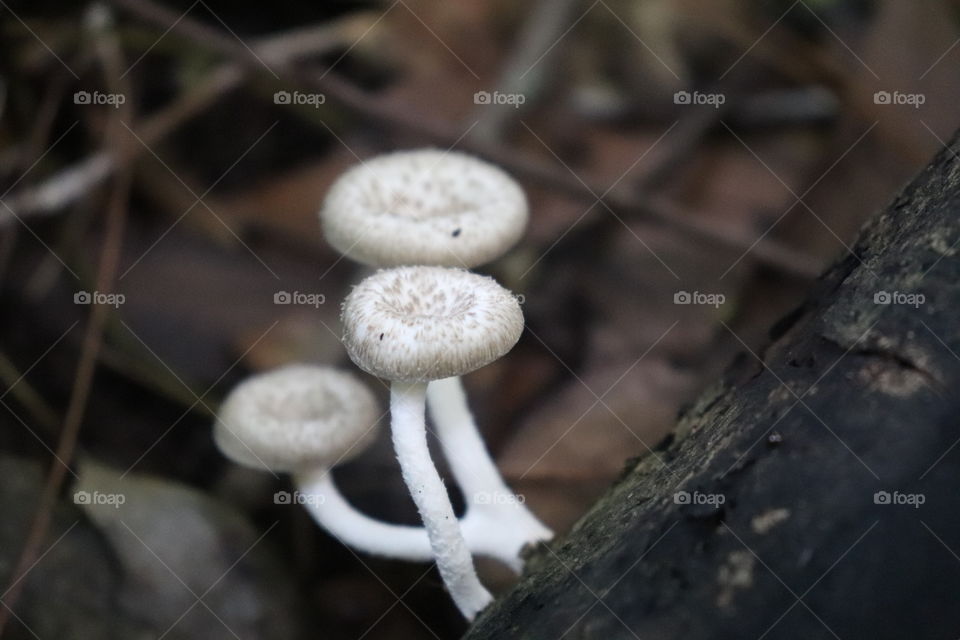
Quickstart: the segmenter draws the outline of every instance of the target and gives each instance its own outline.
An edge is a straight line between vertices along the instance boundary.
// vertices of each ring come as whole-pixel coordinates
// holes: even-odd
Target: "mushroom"
[[[243,466],[280,473],[290,473],[303,499],[299,500],[321,526],[342,542],[370,554],[416,561],[432,560],[432,551],[424,528],[385,523],[360,513],[350,505],[337,488],[331,472],[334,467],[353,458],[369,446],[376,434],[380,414],[375,398],[368,388],[352,374],[327,367],[304,365],[290,365],[247,379],[231,391],[220,407],[214,429],[214,440],[224,455]]]
[[[309,365],[288,365],[251,377],[233,389],[222,404],[214,426],[214,439],[221,452],[236,463],[260,470],[292,474],[304,506],[319,525],[343,543],[370,554],[412,561],[432,561],[433,553],[425,528],[383,522],[357,511],[341,494],[332,477],[332,468],[351,459],[367,448],[376,435],[380,414],[376,401],[369,389],[353,375],[333,368]],[[474,518],[464,524],[464,535],[472,552],[500,560],[518,571],[515,555],[488,533],[485,520]]]
[[[516,243],[527,224],[529,214],[525,196],[519,185],[501,169],[471,156],[456,152],[427,149],[383,154],[348,171],[331,187],[320,214],[326,240],[346,256],[368,265],[384,267],[414,264],[473,267],[500,257]],[[518,572],[522,569],[521,550],[528,544],[550,539],[553,535],[507,487],[485,447],[468,405],[462,383],[458,375],[429,384],[426,400],[446,458],[469,506],[463,525],[470,530],[479,529],[499,538],[496,549],[512,548],[510,565]]]
[[[520,186],[502,170],[486,162],[463,153],[433,149],[422,149],[381,155],[352,168],[339,177],[328,192],[320,214],[324,235],[331,246],[354,260],[373,267],[412,265],[434,265],[470,268],[495,260],[517,242],[525,229],[528,218],[527,200]]]
[[[506,354],[518,340],[523,328],[523,316],[516,298],[490,278],[457,269],[431,266],[409,266],[379,271],[356,285],[343,304],[344,344],[353,362],[366,372],[391,381],[391,428],[393,442],[404,479],[427,530],[441,576],[460,611],[470,620],[493,599],[477,578],[470,553],[442,480],[432,461],[427,444],[425,414],[428,382],[461,375],[479,368]]]

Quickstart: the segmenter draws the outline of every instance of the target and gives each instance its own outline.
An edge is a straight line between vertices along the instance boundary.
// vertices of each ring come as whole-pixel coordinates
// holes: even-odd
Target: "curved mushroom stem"
[[[342,543],[369,554],[411,561],[432,561],[433,553],[426,530],[422,527],[386,523],[368,516],[357,510],[344,498],[333,480],[330,468],[295,474],[295,482],[302,495],[308,496],[303,505],[318,524]]]
[[[452,598],[464,617],[470,620],[492,601],[492,597],[479,581],[467,546],[443,483],[430,457],[426,436],[425,417],[426,383],[408,383],[393,381],[391,385],[391,426],[393,442],[403,477],[424,523],[440,574]]]
[[[526,545],[552,539],[554,533],[538,520],[526,507],[522,498],[507,487],[485,446],[468,405],[464,388],[458,376],[430,382],[427,389],[428,408],[435,424],[443,451],[468,506],[464,522],[471,521],[471,527],[484,521],[490,521],[489,535],[495,536],[501,545],[498,557],[508,553],[522,570],[521,551]],[[475,512],[480,512],[482,517],[473,517]]]
[[[380,521],[359,511],[344,498],[333,478],[331,469],[320,468],[295,474],[294,481],[301,495],[307,496],[301,504],[319,525],[342,543],[368,554],[390,558],[417,562],[434,560],[434,555],[426,529],[422,527],[396,524]],[[522,561],[510,550],[509,542],[504,541],[501,527],[482,511],[474,509],[468,512],[459,522],[470,552],[492,558],[504,563],[517,573],[522,572]]]

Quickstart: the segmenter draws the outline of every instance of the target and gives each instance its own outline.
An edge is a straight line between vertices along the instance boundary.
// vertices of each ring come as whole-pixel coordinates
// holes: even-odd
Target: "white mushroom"
[[[390,153],[375,158],[348,171],[334,183],[322,207],[321,218],[327,242],[349,257],[369,265],[384,267],[412,264],[473,267],[501,256],[516,243],[526,226],[529,214],[523,190],[509,175],[482,160],[460,153],[428,149]],[[500,550],[511,548],[509,563],[519,572],[522,568],[521,551],[525,545],[550,539],[553,535],[506,486],[484,444],[469,408],[460,378],[455,375],[428,385],[427,403],[452,472],[469,505],[463,523],[466,531],[486,531],[478,539],[500,538],[495,546]]]
[[[440,573],[454,601],[465,617],[471,619],[491,601],[490,593],[479,583],[468,549],[445,488],[428,452],[425,422],[426,388],[430,381],[462,375],[490,363],[512,349],[523,329],[523,316],[516,298],[491,279],[457,269],[420,266],[383,270],[362,281],[352,291],[343,305],[344,344],[352,360],[363,370],[391,381],[391,420],[393,441],[403,476],[427,530]]]
[[[336,181],[327,194],[320,214],[324,235],[335,249],[357,261],[375,267],[411,265],[438,265],[471,268],[497,258],[518,241],[528,222],[528,208],[526,198],[520,186],[502,170],[484,161],[459,152],[425,149],[396,152],[376,157],[348,170]]]
[[[433,560],[433,552],[425,528],[387,523],[360,513],[346,501],[333,481],[332,468],[351,459],[366,449],[377,433],[380,414],[375,398],[366,386],[352,374],[327,367],[308,365],[289,365],[278,369],[251,377],[232,390],[220,408],[213,431],[216,444],[227,457],[244,466],[280,473],[291,473],[302,498],[301,502],[318,524],[343,543],[370,554],[413,561]],[[497,559],[519,571],[514,554],[501,542],[490,536],[482,519],[474,518],[464,525],[464,534],[472,552]]]
[[[214,428],[214,439],[219,448],[227,457],[244,466],[293,475],[304,505],[319,524],[342,542],[370,554],[415,561],[432,560],[432,551],[424,528],[384,523],[358,512],[344,498],[333,481],[332,468],[351,459],[368,447],[376,434],[380,413],[375,399],[369,389],[353,375],[327,367],[303,365],[290,365],[248,379],[233,389],[221,406]]]

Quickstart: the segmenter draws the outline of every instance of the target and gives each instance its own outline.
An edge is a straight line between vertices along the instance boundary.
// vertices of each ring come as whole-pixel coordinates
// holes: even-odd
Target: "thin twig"
[[[22,146],[18,148],[14,164],[21,176],[28,172],[33,164],[50,142],[53,129],[63,101],[63,96],[68,86],[69,77],[58,73],[48,85],[39,105],[32,129]],[[20,228],[11,226],[7,234],[0,242],[0,286],[3,281],[17,244]],[[0,207],[0,211],[7,212],[6,207]]]
[[[104,305],[92,305],[90,316],[83,339],[76,375],[54,458],[41,493],[30,530],[15,569],[11,575],[11,584],[6,592],[4,608],[0,609],[0,635],[1,637],[25,585],[24,578],[38,558],[51,523],[57,499],[69,468],[66,462],[73,458],[92,385],[93,376],[102,342],[108,307]],[[116,173],[106,217],[106,230],[96,282],[98,291],[111,291],[115,282],[120,256],[132,176],[128,166]],[[132,98],[129,87],[120,80],[122,55],[116,42],[104,24],[96,35],[98,52],[102,60],[110,84]],[[119,114],[114,119],[112,130],[114,145],[120,146],[132,144],[129,136],[124,135]],[[132,102],[131,98],[119,112],[131,120]]]
[[[8,198],[6,205],[22,218],[54,214],[88,194],[91,190],[111,176],[116,168],[131,163],[153,146],[171,134],[188,121],[204,111],[220,98],[241,85],[247,74],[244,67],[235,63],[224,63],[212,71],[162,110],[144,120],[137,130],[137,135],[145,144],[124,147],[125,157],[120,157],[110,151],[99,151],[57,173],[38,184],[23,189]],[[362,20],[355,17],[314,26],[300,28],[256,40],[254,49],[259,57],[267,60],[285,62],[308,56],[322,54],[344,44],[347,34],[355,30]],[[13,217],[4,206],[0,211],[0,226],[11,223]]]
[[[172,103],[136,127],[137,134],[146,145],[127,145],[120,149],[108,149],[94,154],[11,198],[10,205],[21,217],[51,213],[59,211],[88,194],[90,190],[109,178],[117,167],[125,166],[144,153],[147,146],[153,146],[244,81],[246,73],[243,67],[234,63],[223,63]],[[292,59],[325,53],[345,43],[350,34],[369,22],[369,16],[353,16],[315,26],[303,27],[258,39],[255,50],[266,59]],[[103,346],[100,352],[100,363],[117,370],[174,401],[205,415],[211,412],[206,405],[196,406],[189,394],[182,393],[182,387],[152,374],[135,355],[130,355],[122,350]],[[0,223],[3,219],[5,208],[0,211]]]

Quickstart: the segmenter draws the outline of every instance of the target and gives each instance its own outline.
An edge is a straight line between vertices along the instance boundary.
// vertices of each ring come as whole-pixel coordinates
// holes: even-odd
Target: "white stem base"
[[[425,421],[425,404],[426,384],[392,382],[391,387],[391,428],[393,441],[403,477],[424,523],[440,574],[452,598],[464,617],[470,620],[492,601],[492,597],[478,580],[471,556],[443,483],[431,459],[427,443]]]
[[[508,554],[507,561],[516,570],[521,572],[523,564],[519,554],[526,545],[550,540],[554,533],[536,518],[520,498],[507,487],[485,446],[467,402],[465,391],[459,376],[430,382],[427,391],[427,402],[446,458],[467,504],[464,531],[469,540],[483,541],[499,549],[498,557]]]
[[[319,469],[309,472],[301,472],[294,477],[301,498],[301,504],[319,525],[343,544],[371,555],[416,562],[432,561],[434,557],[426,529],[422,527],[395,524],[377,520],[359,511],[345,499],[336,484],[329,469]],[[460,521],[461,530],[471,553],[500,561],[519,574],[523,567],[518,554],[522,545],[515,530],[494,519],[496,514],[482,508],[471,508]]]

